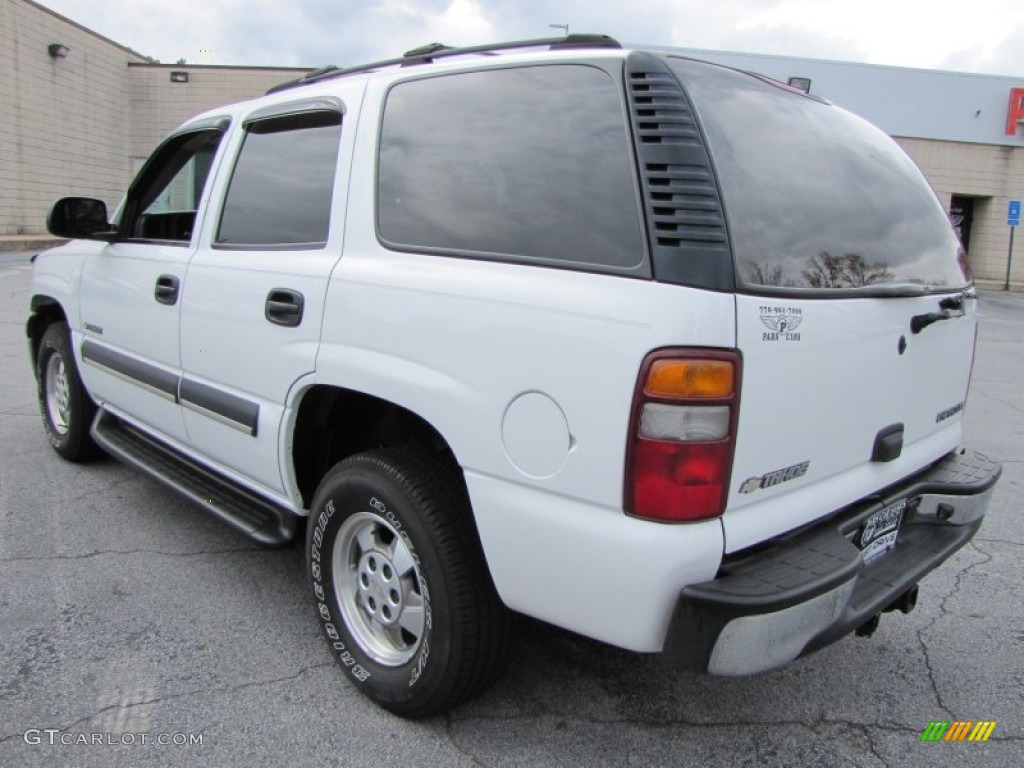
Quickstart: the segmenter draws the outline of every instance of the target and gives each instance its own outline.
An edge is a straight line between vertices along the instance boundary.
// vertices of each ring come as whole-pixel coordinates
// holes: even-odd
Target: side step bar
[[[229,525],[263,545],[272,547],[289,545],[295,539],[298,517],[287,509],[221,476],[101,408],[90,430],[94,440],[110,455],[142,471],[200,505]]]

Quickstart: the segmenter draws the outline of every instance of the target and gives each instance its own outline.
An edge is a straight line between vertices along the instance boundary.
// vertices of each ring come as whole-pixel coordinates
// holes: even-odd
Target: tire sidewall
[[[45,433],[50,444],[61,455],[68,456],[76,451],[79,443],[84,439],[90,426],[86,421],[84,393],[68,338],[66,325],[60,323],[49,326],[41,339],[37,362],[37,394]],[[63,361],[69,392],[69,401],[71,410],[67,432],[62,435],[53,424],[47,404],[46,383],[46,370],[48,362],[54,354],[60,355]]]
[[[413,712],[427,703],[444,683],[447,663],[450,656],[450,609],[446,596],[445,576],[425,525],[416,512],[416,502],[401,485],[382,471],[350,460],[333,470],[322,484],[313,503],[307,530],[307,562],[319,622],[335,657],[356,686],[388,709],[399,714]],[[422,640],[413,657],[406,663],[392,667],[378,663],[362,650],[354,635],[347,627],[334,590],[333,548],[342,524],[356,512],[369,512],[382,518],[401,536],[418,566],[421,592],[423,596],[425,628]]]

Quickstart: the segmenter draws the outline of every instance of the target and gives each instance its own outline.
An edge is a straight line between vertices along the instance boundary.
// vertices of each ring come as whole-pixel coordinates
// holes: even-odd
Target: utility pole
[[[564,30],[565,37],[569,36],[569,24],[549,24],[548,26],[551,28]]]
[[[1010,291],[1010,282],[1012,262],[1014,238],[1015,229],[1019,226],[1021,217],[1021,200],[1010,200],[1007,213],[1007,223],[1010,228],[1010,234],[1004,291]]]
[[[1004,286],[1004,291],[1010,291],[1010,281],[1012,261],[1014,238],[1014,234],[1016,226],[1011,225],[1008,252],[1006,276]]]

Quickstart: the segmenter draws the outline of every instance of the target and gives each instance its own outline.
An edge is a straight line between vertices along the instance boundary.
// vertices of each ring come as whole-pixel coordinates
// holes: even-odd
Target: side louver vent
[[[630,75],[630,87],[633,97],[637,132],[643,144],[687,144],[693,146],[699,145],[700,137],[692,113],[674,76],[667,72],[656,72],[632,71]]]
[[[717,290],[733,290],[733,267],[724,213],[710,159],[688,97],[679,81],[662,60],[648,54],[633,53],[627,61],[627,82],[636,147],[641,169],[649,238],[652,247],[654,274],[658,280]]]

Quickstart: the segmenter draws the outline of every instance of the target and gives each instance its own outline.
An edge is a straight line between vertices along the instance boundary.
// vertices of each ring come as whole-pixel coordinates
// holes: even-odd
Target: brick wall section
[[[259,96],[272,86],[294,78],[306,70],[281,68],[203,67],[152,65],[144,57],[28,0],[0,0],[0,235],[31,235],[45,233],[45,218],[54,201],[69,194],[104,199],[111,213],[122,197],[139,164],[168,132],[195,114],[217,106]],[[52,59],[46,48],[56,41],[71,49],[65,59]],[[170,71],[189,71],[190,83],[170,83]]]
[[[298,77],[304,70],[244,68],[204,66],[140,65],[128,65],[128,72],[131,130],[130,154],[134,161],[148,157],[160,141],[173,129],[193,116],[214,108],[263,95],[270,87]],[[189,83],[175,83],[170,81],[170,73],[178,71],[189,73]]]
[[[975,196],[973,225],[971,230],[969,258],[975,278],[1004,282],[1010,229],[1005,222],[1009,199],[1024,198],[1024,147],[1000,146],[960,143],[897,137],[898,142],[920,167],[948,210],[952,194]],[[1024,286],[1024,231],[1019,231],[1015,237],[1013,267],[1010,283]]]
[[[0,235],[34,234],[45,230],[45,217],[56,197],[74,194],[94,196],[114,204],[122,193],[128,166],[128,140],[127,61],[135,57],[132,53],[25,0],[0,0],[0,149]],[[66,58],[52,58],[46,49],[54,42],[66,45],[71,50]]]

